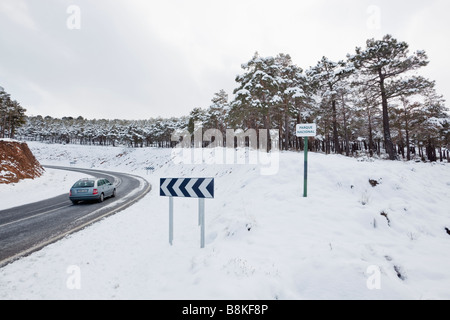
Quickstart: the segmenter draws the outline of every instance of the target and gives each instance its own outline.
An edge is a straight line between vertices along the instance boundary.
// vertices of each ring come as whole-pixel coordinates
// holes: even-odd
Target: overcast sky
[[[419,73],[437,82],[437,91],[450,100],[450,0],[373,1],[347,0],[312,1],[288,0],[160,0],[0,0],[0,85],[28,110],[27,114],[60,117],[66,116],[94,118],[146,119],[159,116],[166,117],[187,115],[195,107],[208,107],[214,94],[223,89],[231,95],[236,86],[235,77],[243,72],[240,65],[251,59],[256,50],[263,56],[275,56],[280,53],[290,54],[295,64],[305,69],[316,64],[324,55],[333,60],[345,59],[347,53],[354,53],[356,46],[364,47],[368,38],[380,38],[389,33],[399,40],[409,43],[411,52],[421,49],[426,50],[431,63]]]

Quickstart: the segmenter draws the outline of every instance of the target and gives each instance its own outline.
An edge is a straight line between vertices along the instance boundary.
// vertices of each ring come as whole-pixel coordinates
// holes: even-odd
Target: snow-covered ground
[[[134,206],[0,269],[0,299],[290,299],[450,299],[450,237],[444,229],[450,226],[450,165],[383,161],[368,162],[339,156],[310,153],[308,198],[302,198],[303,176],[303,153],[281,152],[271,175],[263,175],[259,164],[180,164],[169,149],[138,149],[29,143],[30,148],[42,164],[67,165],[76,160],[76,166],[133,173],[148,179],[153,185],[153,191]],[[168,237],[168,198],[159,196],[159,180],[163,177],[215,177],[215,199],[206,199],[206,247],[201,250],[197,199],[174,198],[174,244],[170,247]],[[70,173],[49,170],[44,176],[34,182],[64,181],[75,180]],[[22,191],[27,190],[29,182],[21,182],[10,189],[0,188],[0,199],[19,197]],[[47,188],[39,188],[34,192],[47,194]],[[371,187],[370,179],[378,181],[378,186]],[[149,174],[145,168],[151,166],[156,169]]]

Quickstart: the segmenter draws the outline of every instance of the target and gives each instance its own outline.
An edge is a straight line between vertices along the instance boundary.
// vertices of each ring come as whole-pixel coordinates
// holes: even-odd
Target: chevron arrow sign
[[[214,198],[214,178],[160,178],[160,196],[175,197],[202,198]]]

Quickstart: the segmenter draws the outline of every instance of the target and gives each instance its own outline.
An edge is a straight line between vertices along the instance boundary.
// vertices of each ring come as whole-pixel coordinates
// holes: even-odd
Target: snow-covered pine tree
[[[405,96],[401,96],[399,99],[400,102],[398,112],[397,110],[400,126],[399,130],[404,130],[405,134],[405,139],[407,151],[406,158],[408,161],[412,159],[411,154],[415,154],[415,145],[411,143],[411,133],[416,136],[418,135],[413,133],[419,131],[424,119],[421,117],[423,108],[423,104],[418,101],[413,101]],[[404,150],[401,150],[402,155]]]
[[[278,85],[276,81],[277,69],[278,67],[273,57],[261,57],[256,52],[252,59],[241,66],[245,71],[245,73],[236,77],[236,81],[240,86],[234,90],[235,100],[232,104],[230,114],[233,124],[246,130],[250,128],[255,129],[261,128],[268,129],[272,129],[271,126],[272,121],[271,117],[272,109],[279,101],[276,96]]]
[[[291,124],[293,117],[297,112],[296,105],[306,98],[305,92],[306,78],[301,68],[293,64],[291,57],[287,54],[280,53],[275,59],[276,64],[278,65],[276,77],[277,87],[277,91],[274,97],[274,102],[278,108],[277,113],[280,120],[279,127],[282,135],[280,141],[284,141],[282,145],[284,150],[289,150],[290,134],[294,129]]]
[[[208,119],[206,120],[205,127],[207,129],[216,129],[221,132],[223,137],[226,137],[227,122],[229,114],[230,109],[230,105],[228,99],[228,94],[222,89],[217,94],[216,92],[211,100],[212,104],[209,107],[206,112]],[[226,145],[223,140],[220,145]]]
[[[316,66],[312,67],[307,71],[307,75],[310,79],[310,82],[315,90],[315,93],[321,97],[321,106],[329,105],[331,109],[333,132],[333,137],[334,149],[336,153],[341,153],[338,130],[337,110],[338,90],[340,88],[345,88],[348,84],[346,80],[354,71],[353,64],[342,61],[337,62],[331,61],[326,57],[324,56],[317,64]]]
[[[442,147],[444,146],[449,147],[445,143],[446,136],[448,136],[448,110],[445,105],[445,101],[442,95],[437,94],[433,86],[432,88],[426,89],[423,95],[424,97],[423,107],[421,111],[423,121],[420,126],[421,132],[421,140],[426,147],[427,157],[429,161],[433,162],[437,161],[436,149],[439,148],[442,154]]]
[[[366,48],[356,47],[356,54],[352,56],[348,56],[349,61],[353,62],[362,74],[369,76],[370,84],[377,88],[381,101],[383,116],[383,123],[385,147],[390,159],[395,160],[397,158],[391,136],[389,116],[389,106],[388,101],[394,96],[398,96],[409,92],[413,93],[416,86],[420,86],[420,81],[413,77],[401,78],[402,75],[407,76],[409,71],[416,70],[429,64],[425,51],[417,51],[409,56],[409,45],[405,42],[400,42],[389,35],[385,35],[382,40],[369,39],[366,43]]]
[[[190,113],[188,125],[188,128],[187,128],[189,132],[192,136],[192,140],[195,144],[195,134],[201,130],[197,127],[200,125],[203,128],[208,121],[208,117],[207,112],[205,109],[199,108],[194,108]],[[194,145],[195,148],[199,148],[203,147],[203,141],[197,141],[198,145]]]
[[[351,90],[350,86],[342,86],[337,89],[337,100],[340,107],[340,113],[342,121],[343,126],[341,132],[344,139],[343,144],[343,148],[347,157],[350,156],[351,149],[350,146],[350,139],[351,139],[354,126],[356,123],[353,119],[353,113],[352,96],[353,92]]]
[[[0,138],[4,138],[5,136],[7,120],[7,116],[9,108],[9,106],[11,102],[10,95],[5,92],[3,88],[1,88],[0,93]]]
[[[4,91],[4,89],[0,86],[0,138],[4,138],[6,137],[10,138],[14,138],[17,128],[25,123],[25,115],[26,109],[23,108],[20,103],[12,99],[10,95]]]

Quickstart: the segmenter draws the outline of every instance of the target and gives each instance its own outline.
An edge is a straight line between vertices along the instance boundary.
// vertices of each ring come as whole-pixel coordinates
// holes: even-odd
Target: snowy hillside
[[[450,299],[450,236],[444,228],[450,228],[450,172],[448,163],[429,164],[409,162],[361,161],[351,158],[310,153],[308,198],[302,198],[303,174],[303,153],[286,152],[280,153],[278,170],[271,175],[262,175],[258,164],[192,165],[175,163],[170,149],[138,149],[29,143],[30,149],[42,164],[84,167],[126,172],[141,175],[152,183],[153,191],[134,206],[27,257],[0,269],[0,299],[294,299]],[[174,244],[170,247],[168,239],[168,198],[159,196],[159,180],[163,177],[215,177],[215,199],[206,200],[206,247],[201,250],[196,199],[174,199]],[[12,191],[0,188],[0,197],[13,196]],[[25,184],[18,183],[15,190],[27,189]],[[154,173],[148,173],[145,167],[155,167]]]

